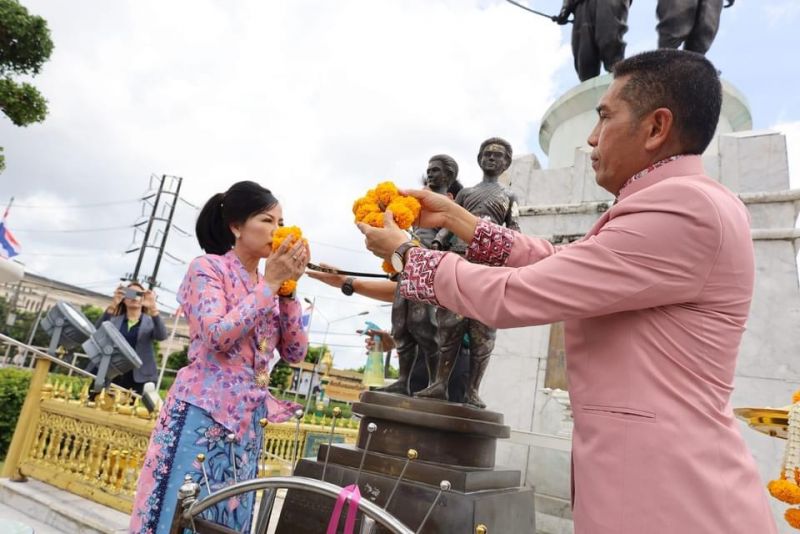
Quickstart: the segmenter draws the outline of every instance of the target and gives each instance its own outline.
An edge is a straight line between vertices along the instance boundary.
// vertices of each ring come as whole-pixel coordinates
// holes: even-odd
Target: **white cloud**
[[[428,0],[377,2],[366,0],[219,3],[206,0],[175,2],[135,1],[115,3],[85,1],[65,3],[28,1],[28,9],[47,18],[57,48],[36,82],[51,103],[47,122],[25,129],[12,128],[5,120],[0,126],[8,167],[2,178],[20,203],[85,202],[134,198],[142,193],[151,172],[184,176],[184,196],[198,203],[240,179],[256,179],[279,195],[288,222],[300,225],[312,240],[314,259],[357,270],[377,271],[381,262],[362,250],[362,238],[351,222],[351,201],[380,180],[391,179],[402,185],[416,185],[431,154],[445,152],[455,156],[461,166],[461,180],[470,185],[480,178],[474,154],[483,138],[498,135],[510,140],[518,154],[530,152],[532,125],[554,98],[554,73],[571,58],[556,25],[524,15],[504,1]],[[130,230],[84,235],[34,233],[18,235],[27,251],[86,251],[85,258],[23,256],[32,270],[69,282],[112,280],[133,269],[134,257],[118,255],[131,243]],[[10,225],[32,229],[107,227],[132,224],[140,209],[132,203],[107,210],[13,211]],[[319,300],[321,308],[332,320],[368,308],[379,310],[371,318],[388,327],[388,310],[366,300],[350,299],[311,280],[302,280],[300,291],[338,300]],[[193,240],[171,235],[169,251],[188,259],[200,252]],[[160,277],[166,287],[176,289],[185,266],[164,264]],[[181,205],[178,215],[182,227],[192,228],[195,213]],[[334,331],[346,331],[362,325],[356,321],[336,323]],[[342,351],[355,365],[359,350]],[[361,344],[356,339],[341,337],[342,344]],[[111,281],[96,287],[110,292]]]

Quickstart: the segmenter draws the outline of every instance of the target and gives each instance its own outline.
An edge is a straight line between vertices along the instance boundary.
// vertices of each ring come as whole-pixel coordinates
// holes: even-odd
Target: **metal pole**
[[[14,293],[11,302],[8,307],[5,319],[5,325],[7,328],[7,333],[10,334],[13,323],[9,325],[9,317],[13,317],[16,321],[16,310],[20,288],[21,290],[22,281],[19,281],[15,287]],[[7,344],[2,363],[7,365],[11,346]],[[9,203],[10,208],[11,203]]]
[[[27,345],[32,345],[33,340],[38,329],[39,324],[44,311],[44,306],[46,302],[48,295],[49,294],[45,293],[42,298],[39,305],[38,310],[37,316],[32,327],[28,338]],[[28,351],[26,347],[22,354],[22,362],[21,366],[24,366],[24,360],[27,356]],[[33,364],[33,360],[31,363]]]
[[[147,249],[149,237],[157,211],[157,209],[165,182],[167,176],[163,175],[161,181],[154,203],[152,212],[146,228],[142,244],[132,277],[134,281],[138,281],[139,273],[146,249]]]
[[[158,379],[156,386],[156,392],[160,391],[160,387],[162,382],[165,370],[168,360],[168,356],[166,350],[162,358],[162,363]],[[179,307],[175,314],[175,318],[170,336],[168,342],[168,346],[172,347],[179,321],[181,308]]]
[[[310,302],[306,297],[305,301],[310,304],[311,308],[311,312],[309,318],[308,328],[310,332],[311,325],[316,311],[315,303],[316,301],[316,295]],[[302,367],[298,371],[298,377],[297,384],[295,388],[294,402],[297,403],[298,401],[300,387],[300,383],[302,375]]]
[[[314,380],[316,376],[317,368],[319,363],[323,358],[331,322],[328,322],[323,339],[322,347],[318,357],[314,363],[312,370],[312,374],[307,392],[307,396],[305,406],[305,412],[308,413],[311,398],[311,394],[313,387]]]
[[[166,225],[158,251],[153,271],[148,284],[151,290],[155,285],[157,276],[171,226],[180,191],[182,183],[182,178],[177,177],[178,182],[175,192],[173,193],[174,197]],[[164,180],[166,180],[166,174],[162,178],[162,188]]]

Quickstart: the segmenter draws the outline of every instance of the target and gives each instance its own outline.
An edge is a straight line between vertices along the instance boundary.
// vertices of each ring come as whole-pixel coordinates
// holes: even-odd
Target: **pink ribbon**
[[[336,534],[341,515],[345,501],[348,501],[348,507],[343,534],[354,534],[356,515],[361,497],[360,491],[357,485],[353,484],[342,488],[337,498],[336,503],[327,528],[327,534]]]

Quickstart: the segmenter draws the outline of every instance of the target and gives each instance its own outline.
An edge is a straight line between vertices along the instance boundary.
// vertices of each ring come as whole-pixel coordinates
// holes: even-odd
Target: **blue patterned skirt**
[[[209,493],[197,455],[205,454],[205,468],[209,484],[212,492],[241,481],[256,478],[259,451],[263,442],[263,429],[257,422],[266,415],[266,407],[262,405],[253,415],[248,434],[240,441],[231,441],[226,437],[231,433],[213,420],[206,411],[185,402],[173,399],[170,395],[160,413],[150,441],[138,482],[130,526],[130,534],[168,534],[176,510],[178,490],[187,474],[201,486],[200,499]],[[251,492],[222,502],[202,514],[204,518],[240,532],[249,532],[253,511],[255,495]]]

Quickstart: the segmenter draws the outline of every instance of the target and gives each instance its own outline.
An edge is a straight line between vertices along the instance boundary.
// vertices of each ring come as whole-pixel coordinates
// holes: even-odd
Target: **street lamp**
[[[90,365],[94,365],[97,371],[92,391],[98,391],[114,378],[142,365],[142,361],[118,329],[114,327],[110,321],[105,321],[100,326],[83,345],[84,350],[90,358]]]
[[[319,312],[326,321],[327,324],[322,343],[323,351],[326,345],[328,334],[330,330],[330,326],[334,323],[342,321],[356,317],[368,315],[369,311],[363,311],[356,314],[350,315],[333,320],[329,320],[321,310],[314,310]],[[311,379],[308,387],[305,408],[307,414],[310,405],[311,397],[311,393],[316,376],[318,367],[323,355],[320,353],[320,357],[316,359],[313,366]]]
[[[41,322],[42,327],[51,338],[48,354],[55,356],[59,344],[68,350],[78,347],[90,337],[95,331],[94,325],[86,318],[84,314],[65,301],[58,301],[48,312]]]

